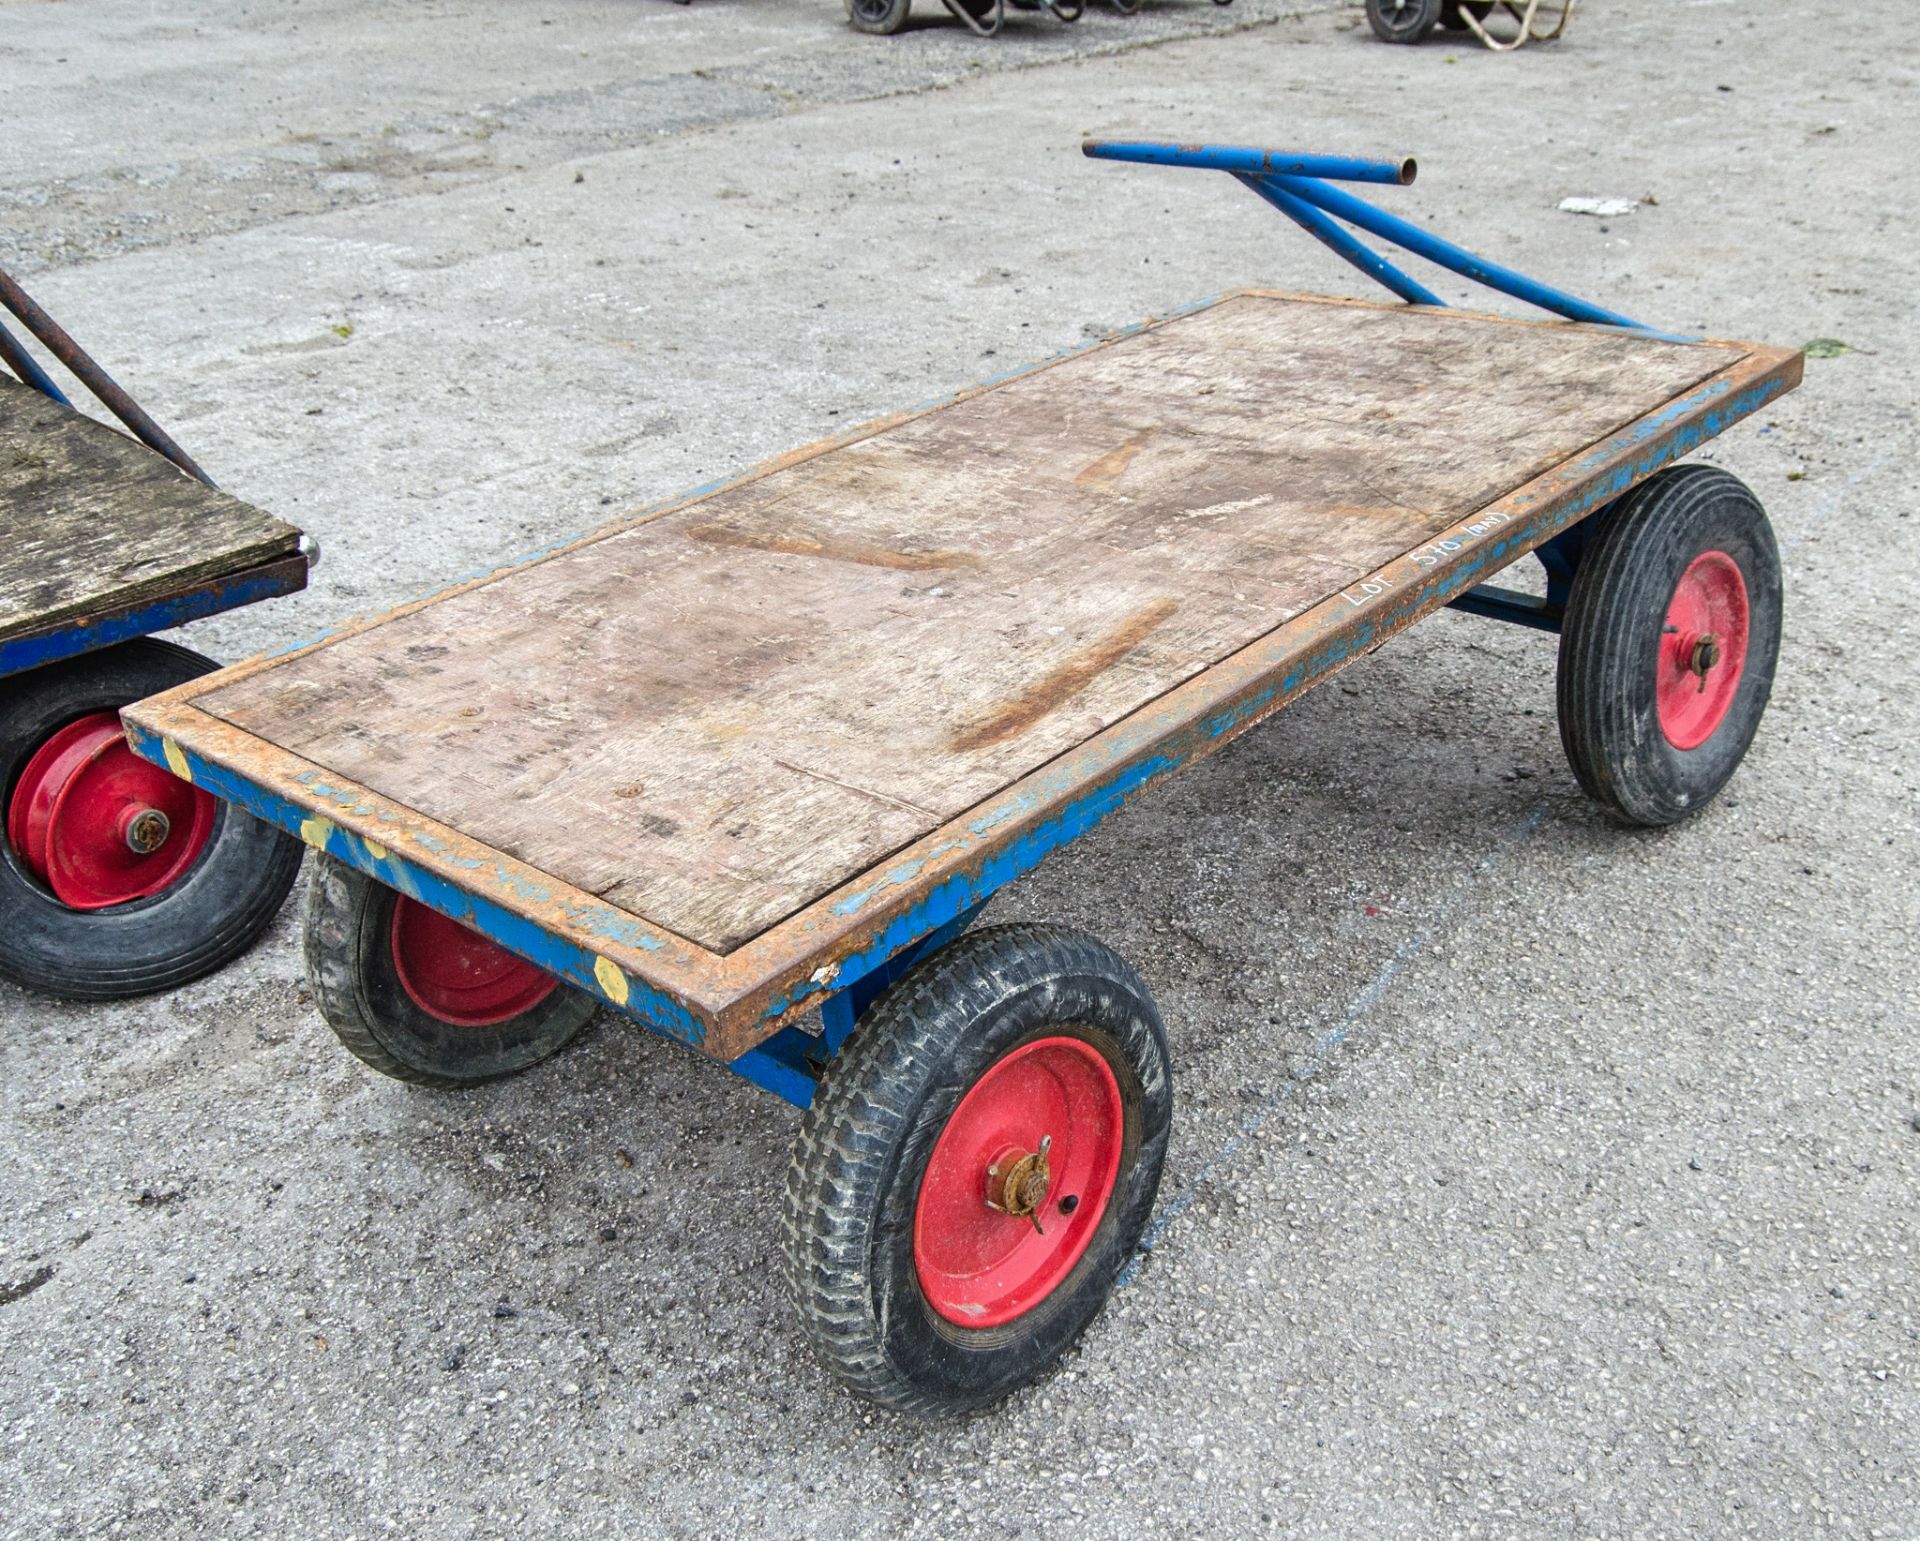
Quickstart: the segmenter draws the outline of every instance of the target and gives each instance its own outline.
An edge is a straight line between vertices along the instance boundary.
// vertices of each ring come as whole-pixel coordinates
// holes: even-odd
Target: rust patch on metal
[[[849,537],[820,537],[799,533],[769,533],[710,523],[688,529],[688,537],[709,545],[795,556],[813,557],[902,571],[934,571],[978,565],[980,558],[972,553],[947,550],[917,551],[900,550]]]
[[[1135,433],[1118,446],[1085,466],[1074,478],[1074,485],[1096,491],[1110,491],[1154,432],[1151,427]]]
[[[1112,632],[1088,646],[1046,674],[992,714],[967,727],[952,740],[951,749],[962,753],[990,746],[1016,736],[1076,696],[1127,655],[1176,612],[1178,604],[1171,599],[1161,599],[1145,607]]]

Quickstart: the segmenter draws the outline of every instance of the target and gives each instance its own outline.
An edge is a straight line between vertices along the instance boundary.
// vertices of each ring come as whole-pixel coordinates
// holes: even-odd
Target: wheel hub
[[[31,755],[7,804],[7,838],[29,872],[69,908],[92,911],[152,896],[180,879],[204,850],[218,814],[214,798],[132,753],[115,713],[106,711],[87,715],[55,732]]]
[[[139,855],[152,854],[164,844],[171,831],[171,820],[159,809],[148,807],[130,809],[122,818],[123,837],[129,849]]]

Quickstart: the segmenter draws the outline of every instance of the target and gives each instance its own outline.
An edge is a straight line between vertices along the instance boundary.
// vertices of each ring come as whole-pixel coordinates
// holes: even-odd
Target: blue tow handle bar
[[[1446,302],[1350,233],[1349,224],[1466,278],[1567,319],[1669,336],[1467,251],[1332,184],[1339,182],[1401,186],[1412,184],[1418,171],[1415,159],[1381,160],[1224,146],[1088,140],[1081,148],[1088,158],[1222,171],[1234,177],[1348,262],[1411,304],[1442,306]]]

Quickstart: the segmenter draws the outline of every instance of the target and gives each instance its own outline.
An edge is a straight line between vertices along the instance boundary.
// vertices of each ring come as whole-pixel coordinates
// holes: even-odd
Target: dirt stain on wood
[[[1174,614],[1179,605],[1172,599],[1161,599],[1145,607],[1113,631],[1080,650],[990,714],[962,730],[951,743],[955,752],[968,752],[1002,742],[1021,733],[1076,696],[1127,655]]]
[[[811,557],[903,571],[934,571],[978,565],[980,559],[971,553],[948,550],[913,551],[891,548],[854,538],[759,531],[709,523],[687,530],[688,537],[704,544],[785,555]]]
[[[1074,485],[1100,492],[1111,491],[1155,430],[1148,428],[1135,433],[1115,448],[1091,462],[1074,476]]]

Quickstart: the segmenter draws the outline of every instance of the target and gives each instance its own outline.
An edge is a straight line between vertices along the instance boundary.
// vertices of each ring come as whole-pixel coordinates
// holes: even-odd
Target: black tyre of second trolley
[[[118,709],[212,671],[214,660],[157,638],[140,638],[0,679],[0,976],[57,998],[102,1000],[126,998],[175,987],[222,967],[251,945],[272,921],[296,877],[304,849],[299,842],[132,753],[119,724]]]
[[[1576,569],[1560,639],[1557,693],[1562,743],[1584,791],[1624,822],[1650,827],[1671,824],[1701,809],[1721,790],[1746,756],[1768,703],[1781,639],[1784,589],[1774,535],[1758,498],[1734,476],[1708,464],[1688,464],[1658,472],[1601,514]]]

